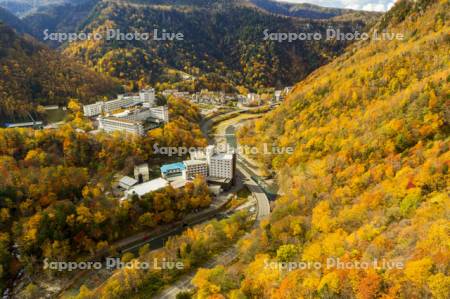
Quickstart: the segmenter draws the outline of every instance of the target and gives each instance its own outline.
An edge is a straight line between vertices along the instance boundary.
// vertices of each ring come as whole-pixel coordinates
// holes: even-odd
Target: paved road
[[[248,188],[251,192],[255,198],[257,203],[257,220],[261,220],[267,218],[270,214],[270,205],[269,200],[263,189],[252,179],[250,174],[237,163],[237,168],[240,173],[246,178],[244,183]]]
[[[241,166],[237,162],[237,169],[243,182],[251,192],[256,201],[257,209],[257,217],[253,227],[257,227],[260,221],[267,218],[270,214],[270,205],[269,200],[262,188],[254,181],[249,173]],[[176,298],[176,295],[180,292],[189,290],[194,287],[191,283],[198,269],[195,269],[189,273],[183,276],[173,284],[159,293],[155,298],[162,299],[171,299]],[[204,264],[201,268],[206,268],[211,269],[218,265],[225,265],[229,264],[237,258],[238,254],[237,245],[236,245]],[[204,124],[203,130],[208,129],[212,122],[208,124]]]

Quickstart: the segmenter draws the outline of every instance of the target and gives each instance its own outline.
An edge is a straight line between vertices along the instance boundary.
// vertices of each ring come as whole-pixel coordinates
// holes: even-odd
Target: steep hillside
[[[38,8],[34,11],[23,18],[23,22],[30,26],[32,29],[32,34],[37,38],[55,48],[60,46],[60,43],[44,40],[45,35],[43,31],[48,30],[49,33],[55,32],[77,32],[79,28],[85,20],[99,0],[82,0],[84,1],[65,2],[57,5],[43,6]]]
[[[167,41],[126,41],[108,40],[104,38],[99,40],[78,41],[68,45],[64,52],[97,70],[122,79],[140,81],[142,84],[173,80],[163,76],[168,69],[183,71],[191,75],[196,80],[184,82],[183,88],[194,89],[204,88],[230,90],[236,85],[242,85],[252,88],[257,88],[276,85],[281,86],[290,84],[304,77],[319,66],[328,61],[345,48],[346,42],[326,41],[301,41],[290,43],[265,40],[264,30],[271,33],[284,32],[324,32],[329,25],[345,32],[358,30],[363,31],[364,21],[326,21],[304,21],[272,15],[246,6],[246,1],[224,1],[212,0],[197,2],[191,5],[191,1],[116,1],[110,0],[99,3],[88,18],[81,31],[91,33],[99,33],[106,37],[106,29],[118,29],[121,33],[136,32],[153,34],[155,30],[184,34],[183,40]]]
[[[277,200],[270,219],[240,244],[241,261],[232,267],[200,271],[194,281],[201,299],[217,292],[235,298],[351,298],[447,298],[450,293],[450,199],[449,194],[450,172],[450,49],[449,2],[428,0],[414,1],[401,0],[375,28],[404,34],[405,40],[373,40],[357,44],[335,61],[319,69],[297,85],[284,104],[263,119],[240,131],[240,141],[246,145],[261,146],[265,143],[296,148],[293,154],[258,158],[276,171],[285,195]],[[276,269],[277,262],[292,262],[293,271]]]
[[[0,24],[0,120],[19,118],[26,113],[35,109],[37,104],[66,104],[69,98],[77,98],[82,102],[92,101],[103,96],[115,94],[118,90],[118,84],[106,76],[97,74],[72,60],[49,49],[28,37],[20,37],[8,26]]]

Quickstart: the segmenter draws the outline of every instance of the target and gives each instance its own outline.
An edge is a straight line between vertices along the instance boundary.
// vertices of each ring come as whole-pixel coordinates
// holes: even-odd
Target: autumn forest
[[[0,292],[4,298],[130,299],[149,298],[243,299],[258,298],[291,299],[302,298],[389,299],[450,298],[450,2],[446,0],[399,0],[385,13],[265,0],[157,0],[121,0],[33,1],[0,1]],[[198,175],[186,180],[181,188],[172,183],[143,195],[125,196],[118,184],[123,176],[134,178],[135,165],[148,165],[151,179],[165,177],[161,165],[185,163],[195,155],[163,156],[154,153],[154,147],[202,148],[230,140],[231,134],[239,145],[259,150],[234,158],[232,187],[214,194],[209,177]],[[86,115],[85,105],[151,90],[156,94],[154,106],[167,107],[170,119],[136,135],[120,131],[108,132],[98,123],[111,115],[103,111],[94,117]],[[185,33],[186,39],[180,42],[102,41],[78,41],[58,44],[41,40],[45,27],[56,31],[103,32],[108,28],[149,32],[154,28]],[[263,40],[261,32],[266,29],[276,32],[322,32],[331,27],[351,31],[401,33],[405,39],[286,42]],[[134,267],[111,270],[67,272],[44,268],[45,261],[103,262],[113,256],[132,265],[160,260],[181,262],[182,268],[141,269]],[[43,119],[45,127],[6,128],[8,123],[17,123],[29,118]],[[49,105],[64,109],[64,117],[52,124],[45,118]],[[268,145],[294,151],[261,154]],[[141,235],[147,236],[129,244],[130,250],[122,250],[124,240]],[[214,216],[191,222],[186,220],[211,210]],[[261,217],[261,197],[268,202],[268,216]],[[275,197],[265,189],[269,182],[276,186]],[[129,107],[122,107],[113,113],[128,113]],[[211,94],[223,96],[220,104]],[[137,108],[145,110],[146,102]]]

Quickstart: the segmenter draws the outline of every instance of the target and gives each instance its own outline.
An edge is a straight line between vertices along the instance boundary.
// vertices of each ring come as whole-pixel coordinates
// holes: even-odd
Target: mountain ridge
[[[166,67],[190,73],[194,77],[204,77],[196,82],[196,88],[203,88],[229,90],[234,86],[240,85],[252,88],[287,85],[304,76],[342,51],[346,47],[346,42],[328,42],[306,41],[295,44],[281,43],[264,40],[264,28],[276,32],[320,31],[324,32],[328,26],[334,26],[346,32],[355,30],[364,31],[364,21],[333,21],[303,20],[270,14],[242,5],[243,1],[228,3],[226,9],[220,6],[220,1],[204,1],[193,6],[184,6],[190,1],[156,1],[147,6],[146,1],[103,1],[96,6],[81,31],[102,33],[108,28],[118,29],[122,32],[152,32],[155,28],[160,30],[164,29],[170,32],[182,32],[185,37],[184,41],[163,44],[134,41],[117,41],[75,42],[66,46],[64,52],[97,70],[125,80],[127,77],[135,81],[141,81],[154,84]],[[122,63],[118,58],[124,56],[126,51],[131,51],[142,61],[153,61],[140,64],[135,61],[133,66],[121,71]],[[129,69],[148,74],[144,76],[134,73]],[[173,6],[158,6],[162,4],[173,3],[178,4]],[[257,74],[264,74],[264,78]]]

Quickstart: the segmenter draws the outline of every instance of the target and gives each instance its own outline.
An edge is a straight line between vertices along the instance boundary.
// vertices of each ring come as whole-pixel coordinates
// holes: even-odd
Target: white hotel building
[[[158,122],[165,123],[169,122],[169,112],[167,106],[157,106],[159,107],[146,108],[126,110],[126,111],[115,114],[112,115],[115,117],[137,121],[145,121],[151,119],[155,120]]]
[[[215,153],[215,146],[211,145],[206,148],[206,151],[195,151],[191,153],[191,160],[184,161],[187,170],[190,167],[193,170],[188,170],[188,174],[192,173],[199,172],[206,177],[207,176],[214,178],[228,179],[233,180],[235,171],[235,154],[219,153]]]
[[[211,146],[206,147],[206,151],[201,150],[190,152],[191,160],[175,163],[162,165],[161,170],[162,177],[176,181],[177,177],[181,177],[183,181],[188,181],[193,179],[199,175],[203,176],[210,185],[211,186],[220,186],[220,190],[228,190],[234,183],[234,175],[236,171],[236,154],[216,153],[215,146]]]
[[[168,109],[165,105],[160,107],[145,108],[122,112],[109,117],[98,117],[99,125],[99,129],[102,129],[109,133],[116,131],[122,131],[138,135],[144,135],[146,130],[158,127],[158,123],[167,123],[169,120]]]
[[[155,90],[153,89],[141,90],[138,95],[119,95],[117,99],[109,101],[103,101],[97,102],[93,104],[83,106],[84,117],[91,117],[99,115],[103,113],[110,113],[116,110],[132,106],[139,104],[143,104],[147,107],[153,107],[155,104]]]
[[[185,167],[186,168],[182,171],[183,179],[185,180],[189,180],[194,178],[198,175],[202,175],[205,179],[208,175],[208,165],[207,161],[203,160],[187,160],[183,162]]]
[[[169,122],[169,110],[167,106],[160,106],[156,107],[150,108],[150,118],[154,118],[155,119],[160,120],[165,123]]]
[[[233,179],[234,175],[234,158],[233,154],[217,154],[210,157],[209,161],[209,175],[210,177],[221,178]]]
[[[95,116],[101,114],[103,110],[103,103],[105,102],[96,102],[96,103],[88,105],[84,105],[83,108],[84,116],[89,117]]]
[[[147,104],[151,107],[155,105],[156,104],[155,91],[152,87],[151,89],[143,90],[142,89],[139,93],[139,99],[145,103],[143,104]]]
[[[145,133],[144,127],[142,121],[137,121],[129,120],[121,118],[113,117],[107,117],[105,118],[99,117],[99,129],[103,129],[105,132],[110,133],[116,131],[121,131],[137,135],[144,135]]]
[[[102,102],[98,102],[94,104],[83,106],[85,116],[89,117],[98,116],[99,128],[104,130],[109,133],[116,131],[121,131],[138,135],[144,135],[145,131],[159,126],[160,124],[169,122],[169,112],[167,106],[154,107],[155,103],[155,89],[141,90],[139,94],[131,95],[119,95],[117,99],[110,101]],[[128,109],[117,113],[113,112],[121,109]],[[141,104],[143,107],[133,107]],[[103,114],[107,114],[107,116],[100,116]]]
[[[211,145],[206,148],[205,154],[207,162],[209,166],[209,176],[216,178],[224,178],[233,180],[235,171],[235,154],[220,153],[216,153],[215,146]]]

